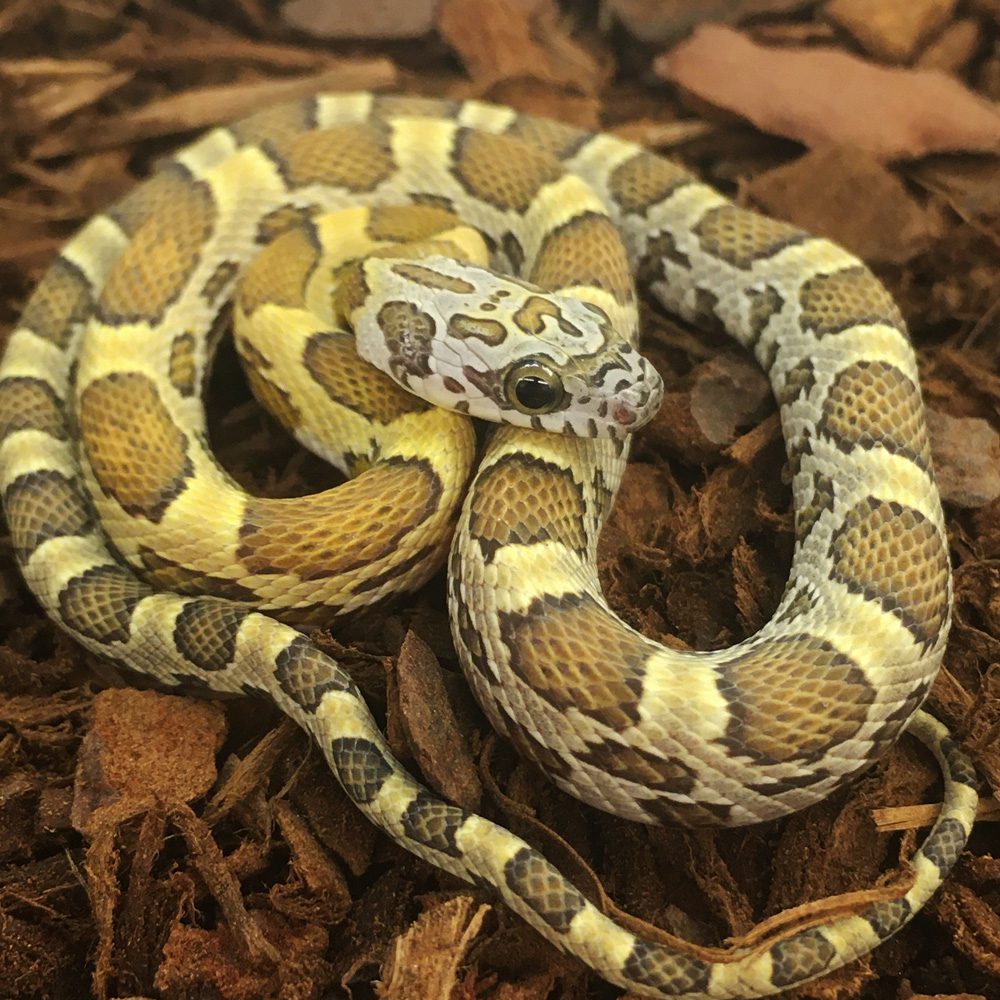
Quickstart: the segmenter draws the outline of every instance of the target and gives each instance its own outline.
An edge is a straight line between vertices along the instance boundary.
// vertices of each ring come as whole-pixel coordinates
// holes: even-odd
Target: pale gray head
[[[588,437],[623,437],[650,421],[662,398],[662,380],[650,363],[614,333],[607,314],[595,305],[570,296],[548,293],[518,279],[440,256],[417,261],[373,258],[363,264],[367,295],[351,316],[359,354],[409,390],[435,404],[487,420]]]

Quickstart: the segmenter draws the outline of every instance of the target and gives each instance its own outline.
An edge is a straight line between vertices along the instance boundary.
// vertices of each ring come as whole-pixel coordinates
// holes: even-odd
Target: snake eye
[[[561,378],[556,372],[541,362],[530,360],[513,365],[506,377],[505,382],[506,396],[511,405],[521,412],[529,414],[543,414],[551,412],[563,401],[563,390]]]

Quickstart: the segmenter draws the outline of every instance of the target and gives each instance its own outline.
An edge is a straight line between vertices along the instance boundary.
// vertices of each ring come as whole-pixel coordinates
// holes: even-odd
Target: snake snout
[[[594,363],[579,374],[563,379],[569,402],[566,413],[561,414],[563,424],[568,417],[574,433],[591,437],[623,438],[647,424],[657,412],[663,397],[663,380],[653,365],[629,346]]]
[[[663,381],[657,370],[644,358],[640,357],[635,378],[630,384],[619,391],[614,398],[609,409],[609,415],[612,425],[612,434],[625,434],[638,430],[650,421],[658,410],[663,398]]]

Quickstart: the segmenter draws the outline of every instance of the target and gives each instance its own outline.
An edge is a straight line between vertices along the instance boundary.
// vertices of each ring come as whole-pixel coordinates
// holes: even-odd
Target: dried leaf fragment
[[[859,147],[882,161],[913,158],[940,151],[1000,151],[1000,113],[953,78],[937,71],[898,69],[878,66],[852,55],[832,49],[776,49],[757,45],[741,33],[724,27],[704,25],[687,40],[656,60],[655,71],[706,101],[747,118],[760,129],[789,137],[812,147],[834,144]]]

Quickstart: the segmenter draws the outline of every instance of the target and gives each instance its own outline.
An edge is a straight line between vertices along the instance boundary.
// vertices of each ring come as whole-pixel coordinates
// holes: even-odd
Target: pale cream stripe
[[[61,441],[38,429],[25,429],[8,435],[0,444],[0,463],[6,484],[22,475],[39,470],[50,470],[60,472],[67,478],[72,478],[78,470],[73,445],[67,441]]]
[[[68,385],[67,354],[55,344],[24,326],[16,329],[7,342],[3,355],[2,375],[4,379],[15,377],[29,377],[48,384],[60,399],[64,398]]]
[[[463,127],[478,128],[488,132],[499,133],[507,129],[518,117],[518,113],[511,108],[489,104],[473,100],[469,100],[463,103],[456,118],[457,122]]]
[[[238,148],[236,139],[227,128],[216,128],[191,145],[175,153],[172,159],[189,169],[196,177],[200,177],[206,171],[232,153]]]
[[[117,258],[128,242],[128,238],[116,222],[106,215],[97,215],[61,251],[60,256],[74,264],[86,275],[95,289],[100,289]]]
[[[340,124],[345,124],[365,121],[370,116],[374,102],[374,95],[368,91],[351,94],[320,94],[316,102],[316,119],[320,128],[328,128]]]

